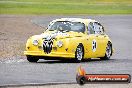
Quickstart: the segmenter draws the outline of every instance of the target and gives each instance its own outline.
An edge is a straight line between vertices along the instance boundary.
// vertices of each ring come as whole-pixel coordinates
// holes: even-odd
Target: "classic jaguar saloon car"
[[[109,58],[111,57],[113,52],[112,43],[110,39],[107,34],[106,34],[103,26],[98,22],[94,20],[90,19],[72,18],[60,18],[62,19],[58,19],[54,20],[48,25],[47,30],[45,30],[42,34],[33,36],[28,39],[26,45],[26,51],[24,51],[24,53],[27,57],[27,60],[30,62],[36,62],[40,59],[53,60],[58,59],[62,59],[62,57],[64,61],[66,59],[69,60],[75,60],[76,62],[80,62],[84,59],[95,58],[99,58],[103,60],[111,59]]]

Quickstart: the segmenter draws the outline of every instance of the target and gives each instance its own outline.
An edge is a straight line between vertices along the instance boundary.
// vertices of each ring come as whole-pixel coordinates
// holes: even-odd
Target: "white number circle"
[[[92,51],[95,52],[97,48],[97,43],[95,39],[92,41]]]

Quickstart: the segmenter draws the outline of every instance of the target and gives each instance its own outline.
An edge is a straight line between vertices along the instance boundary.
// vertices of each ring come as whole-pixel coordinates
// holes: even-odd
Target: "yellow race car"
[[[76,62],[80,62],[84,59],[93,58],[100,58],[103,60],[110,59],[110,56],[111,58],[113,52],[112,43],[108,36],[109,35],[106,35],[104,28],[100,23],[94,20],[90,19],[72,18],[60,18],[62,19],[58,19],[54,20],[48,25],[47,30],[45,30],[42,34],[33,36],[28,39],[26,45],[26,51],[24,51],[24,53],[27,57],[27,60],[30,62],[36,62],[40,59],[53,60],[57,59],[70,60],[75,60]]]

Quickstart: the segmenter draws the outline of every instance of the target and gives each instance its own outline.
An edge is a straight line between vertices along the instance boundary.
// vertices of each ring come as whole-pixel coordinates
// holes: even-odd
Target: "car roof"
[[[92,19],[88,19],[76,18],[61,18],[59,19],[54,20],[51,22],[62,21],[68,21],[75,22],[79,22],[83,23],[87,25],[91,22],[98,22]]]

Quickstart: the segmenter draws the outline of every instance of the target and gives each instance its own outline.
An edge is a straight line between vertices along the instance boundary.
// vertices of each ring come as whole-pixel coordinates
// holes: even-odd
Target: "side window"
[[[93,23],[95,34],[104,34],[104,30],[102,25],[100,23],[96,22]]]
[[[104,28],[101,24],[100,29],[100,34],[104,34]]]
[[[88,34],[95,34],[94,29],[93,23],[91,21],[88,25]]]

